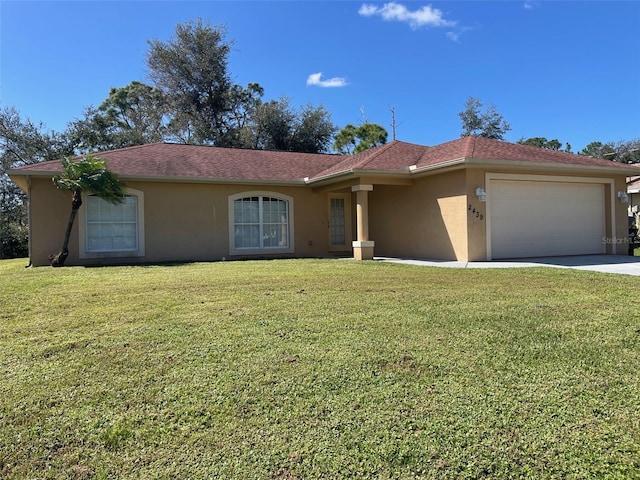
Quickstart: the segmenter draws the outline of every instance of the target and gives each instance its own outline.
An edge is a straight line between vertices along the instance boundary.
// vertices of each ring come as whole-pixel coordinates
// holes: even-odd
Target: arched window
[[[230,238],[230,249],[232,254],[266,253],[267,250],[276,253],[292,252],[292,198],[272,192],[245,192],[229,197]]]

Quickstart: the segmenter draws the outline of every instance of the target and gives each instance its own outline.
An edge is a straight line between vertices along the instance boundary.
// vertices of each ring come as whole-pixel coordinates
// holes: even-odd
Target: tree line
[[[43,161],[162,141],[226,147],[316,153],[334,152],[344,154],[356,153],[386,143],[388,134],[381,125],[365,122],[358,126],[350,124],[340,129],[333,123],[329,112],[322,106],[307,105],[295,108],[287,96],[265,101],[263,87],[258,83],[248,83],[245,87],[234,83],[228,67],[228,58],[234,42],[227,40],[225,26],[214,26],[199,20],[176,25],[174,36],[169,41],[150,40],[146,60],[150,83],[134,81],[123,87],[109,89],[107,98],[97,107],[86,107],[80,118],[71,121],[64,132],[48,131],[43,124],[22,118],[16,107],[0,106],[0,258],[26,256],[28,228],[25,195],[6,175],[8,169]],[[458,114],[462,123],[461,136],[474,135],[502,140],[511,127],[492,104],[485,108],[480,100],[470,96],[463,111]],[[625,162],[640,162],[640,140],[629,142],[607,143],[593,142],[580,153]],[[517,142],[561,151],[563,146],[557,139],[534,137]],[[563,150],[572,151],[567,143]]]

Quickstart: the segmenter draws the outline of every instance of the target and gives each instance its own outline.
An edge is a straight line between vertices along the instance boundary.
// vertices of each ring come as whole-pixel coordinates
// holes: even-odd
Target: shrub
[[[19,223],[6,221],[3,219],[0,220],[0,259],[28,257],[28,227]]]

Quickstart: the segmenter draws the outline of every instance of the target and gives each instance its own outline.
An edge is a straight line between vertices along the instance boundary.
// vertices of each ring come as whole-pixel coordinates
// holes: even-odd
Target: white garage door
[[[596,254],[604,253],[605,249],[603,238],[605,233],[604,206],[604,185],[600,184],[501,180],[491,180],[488,200],[490,204],[490,241],[492,258],[520,258],[527,257]]]

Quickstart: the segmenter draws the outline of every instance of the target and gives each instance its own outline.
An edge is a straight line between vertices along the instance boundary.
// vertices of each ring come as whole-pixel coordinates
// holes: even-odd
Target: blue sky
[[[265,100],[288,96],[295,107],[323,104],[339,127],[367,121],[383,125],[391,133],[391,107],[395,110],[397,139],[430,146],[460,137],[461,124],[458,115],[470,95],[480,99],[486,105],[493,103],[513,128],[505,137],[509,142],[538,135],[570,143],[576,152],[592,141],[630,140],[640,138],[640,1],[448,1],[444,2],[308,1],[56,1],[0,0],[0,105],[15,107],[22,115],[60,132],[89,105],[98,106],[108,95],[110,87],[122,87],[134,80],[149,82],[145,62],[149,39],[170,40],[177,24],[200,18],[214,25],[225,25],[235,48],[229,58],[229,72],[238,85],[256,81],[265,88]]]

